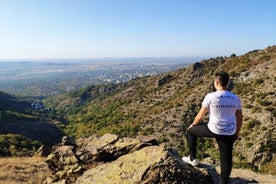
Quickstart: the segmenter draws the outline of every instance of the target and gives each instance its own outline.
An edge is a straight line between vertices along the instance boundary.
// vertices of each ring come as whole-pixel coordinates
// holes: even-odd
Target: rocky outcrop
[[[196,168],[182,162],[182,160],[178,157],[177,152],[166,148],[166,144],[160,144],[154,139],[147,137],[128,138],[126,137],[121,138],[113,134],[106,134],[100,137],[96,136],[78,139],[75,145],[67,145],[61,144],[54,146],[51,154],[47,158],[46,162],[51,170],[53,175],[44,182],[45,184],[56,183],[74,183],[78,184],[89,183],[142,183],[146,184],[151,183],[208,183],[212,183],[211,177],[207,169],[203,168]]]
[[[75,149],[74,146],[64,145],[58,145],[53,147],[53,152],[47,157],[46,162],[50,170],[52,171],[52,176],[47,178],[48,179],[44,182],[48,184],[51,183],[59,182],[72,183],[79,175],[83,173],[83,167],[80,165],[79,160],[75,153]]]

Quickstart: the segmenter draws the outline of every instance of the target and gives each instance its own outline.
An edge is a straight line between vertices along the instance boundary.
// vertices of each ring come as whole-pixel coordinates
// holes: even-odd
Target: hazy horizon
[[[58,62],[56,63],[63,62],[67,62],[71,63],[78,62],[100,62],[98,63],[105,62],[132,62],[136,60],[137,61],[138,60],[144,62],[152,61],[153,62],[165,62],[169,60],[170,61],[185,62],[196,61],[204,59],[208,59],[210,57],[201,57],[197,56],[199,57],[121,57],[123,58],[115,57],[109,57],[89,58],[29,58],[5,59],[0,59],[0,63],[3,62]]]

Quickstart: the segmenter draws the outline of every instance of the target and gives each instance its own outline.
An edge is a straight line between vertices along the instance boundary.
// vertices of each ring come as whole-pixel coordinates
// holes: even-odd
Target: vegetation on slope
[[[5,156],[23,156],[32,155],[42,144],[38,141],[37,140],[33,141],[24,137],[25,136],[19,135],[11,134],[8,134],[4,135],[0,135],[0,155]]]
[[[41,144],[46,144],[51,145],[55,144],[59,142],[63,134],[53,123],[49,123],[47,117],[40,110],[31,109],[31,104],[34,98],[22,97],[18,97],[7,94],[0,91],[0,156],[28,156],[32,155]]]
[[[179,70],[156,76],[135,79],[126,83],[118,84],[94,86],[66,95],[62,95],[47,99],[45,103],[55,110],[55,116],[59,116],[65,119],[66,126],[65,131],[70,135],[76,137],[86,136],[94,134],[114,133],[125,136],[146,135],[152,135],[178,149],[182,155],[187,151],[184,132],[193,119],[201,105],[201,102],[206,93],[213,91],[213,75],[216,71],[223,70],[228,71],[234,83],[234,92],[241,97],[244,108],[244,126],[242,132],[242,140],[236,144],[237,149],[235,150],[236,162],[246,166],[253,167],[260,170],[262,166],[272,161],[275,156],[275,146],[273,143],[273,135],[275,139],[275,132],[271,127],[275,126],[275,82],[276,78],[274,73],[275,69],[276,47],[275,46],[260,50],[255,50],[241,56],[221,57],[213,58],[199,62]],[[218,155],[214,150],[214,144],[212,140],[200,141],[199,148],[203,152],[199,152],[199,157],[211,156],[216,159]],[[248,149],[254,149],[251,155],[248,153]]]

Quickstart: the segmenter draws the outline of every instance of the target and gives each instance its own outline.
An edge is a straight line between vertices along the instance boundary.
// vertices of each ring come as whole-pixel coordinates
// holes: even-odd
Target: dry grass
[[[45,178],[50,175],[50,171],[47,166],[45,162],[44,163],[45,158],[22,157],[21,157],[18,157],[14,158],[0,158],[0,184],[23,184],[21,183],[28,184],[38,184],[42,183]]]

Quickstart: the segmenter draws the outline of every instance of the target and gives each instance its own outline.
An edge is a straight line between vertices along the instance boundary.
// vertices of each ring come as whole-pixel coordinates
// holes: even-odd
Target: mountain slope
[[[66,130],[68,134],[78,137],[96,134],[112,133],[131,136],[139,134],[146,135],[152,135],[162,142],[166,142],[173,147],[177,148],[181,154],[187,153],[185,137],[184,133],[187,127],[192,121],[201,106],[201,102],[205,94],[213,91],[213,75],[216,71],[223,70],[229,72],[234,85],[233,92],[240,95],[244,109],[244,125],[241,132],[242,140],[236,143],[235,150],[235,162],[243,166],[265,171],[276,173],[275,169],[271,171],[268,168],[275,166],[275,118],[276,114],[275,103],[275,92],[276,78],[275,74],[276,64],[276,45],[262,50],[255,50],[241,56],[221,57],[213,58],[192,64],[186,68],[160,75],[149,77],[139,78],[128,82],[116,85],[112,84],[98,86],[94,86],[66,95],[57,96],[46,100],[45,103],[55,109],[57,113],[65,118],[68,123]],[[213,140],[201,140],[199,146],[199,158],[210,156],[217,160],[218,156]]]
[[[28,156],[38,149],[41,144],[45,144],[52,145],[58,143],[63,135],[63,132],[59,129],[54,124],[47,121],[42,114],[44,112],[36,111],[31,108],[31,103],[33,99],[25,97],[18,97],[7,94],[0,91],[0,156]]]

